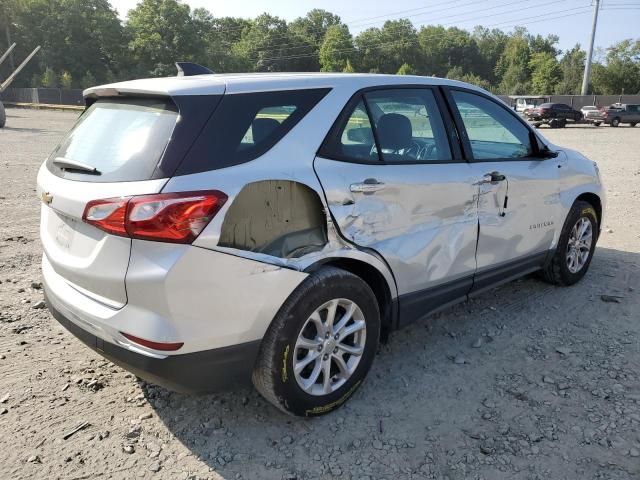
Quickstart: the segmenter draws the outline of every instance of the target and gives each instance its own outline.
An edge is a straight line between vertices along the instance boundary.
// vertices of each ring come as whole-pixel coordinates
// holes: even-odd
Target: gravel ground
[[[334,414],[313,420],[289,418],[273,408],[251,390],[211,396],[184,396],[144,383],[90,351],[58,325],[41,305],[38,227],[39,204],[34,187],[37,167],[76,118],[72,113],[8,109],[8,126],[0,134],[0,282],[0,478],[103,478],[348,479],[639,479],[640,471],[640,128],[576,127],[543,131],[556,143],[576,148],[599,162],[610,198],[603,233],[589,273],[578,286],[560,289],[526,277],[394,334],[381,349],[367,381],[345,406]],[[65,440],[65,435],[82,424],[87,426]],[[613,295],[615,302],[604,302],[601,295]]]

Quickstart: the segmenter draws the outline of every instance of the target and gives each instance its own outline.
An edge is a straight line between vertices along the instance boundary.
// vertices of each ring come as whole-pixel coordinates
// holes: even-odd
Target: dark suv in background
[[[526,111],[525,115],[537,128],[542,124],[547,124],[552,128],[561,128],[567,125],[566,124],[567,120],[578,122],[582,120],[583,116],[582,112],[574,109],[568,105],[560,103],[545,103],[537,107]]]

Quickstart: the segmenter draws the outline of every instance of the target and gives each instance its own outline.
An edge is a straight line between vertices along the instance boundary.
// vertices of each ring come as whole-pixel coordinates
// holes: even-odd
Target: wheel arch
[[[377,299],[381,316],[381,336],[384,341],[390,332],[396,327],[398,315],[397,295],[395,289],[395,283],[390,285],[388,277],[376,267],[369,263],[360,259],[344,257],[330,257],[321,260],[307,267],[304,271],[308,273],[312,273],[326,266],[331,266],[345,270],[359,277],[369,285]]]
[[[601,228],[602,222],[602,202],[599,196],[592,192],[586,192],[579,195],[576,199],[574,203],[578,201],[584,201],[592,205],[596,212],[598,221],[598,227]]]

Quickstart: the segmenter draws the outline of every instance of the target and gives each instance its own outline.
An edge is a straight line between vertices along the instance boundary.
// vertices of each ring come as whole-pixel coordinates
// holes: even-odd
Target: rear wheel
[[[558,120],[558,127],[561,128],[565,128],[567,124],[567,120],[565,119],[562,119]]]
[[[291,295],[280,309],[263,340],[253,375],[254,386],[267,400],[286,413],[301,416],[315,416],[329,413],[342,405],[362,383],[372,364],[377,347],[380,331],[380,316],[377,300],[371,289],[362,279],[346,271],[332,267],[326,267],[308,277]]]
[[[631,122],[630,125],[631,127],[635,127],[637,124],[637,122]]]
[[[6,114],[4,106],[1,101],[0,103],[0,128],[2,128],[5,126],[6,122]]]
[[[594,209],[589,203],[582,201],[576,201],[570,211],[562,230],[554,256],[549,264],[542,272],[543,278],[551,283],[568,286],[576,283],[585,275],[589,267],[594,252],[599,229],[597,215]]]
[[[592,124],[596,127],[600,126],[601,124],[601,122],[595,122]]]
[[[620,124],[620,119],[618,118],[614,118],[613,120],[612,118],[611,125],[613,127],[618,127]]]

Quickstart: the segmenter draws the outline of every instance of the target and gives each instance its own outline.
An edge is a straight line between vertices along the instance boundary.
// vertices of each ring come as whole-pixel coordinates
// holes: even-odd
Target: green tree
[[[550,94],[554,92],[558,86],[562,78],[562,70],[554,54],[547,52],[538,52],[531,55],[529,63],[529,68],[531,72],[531,79],[532,93],[537,94]]]
[[[629,39],[618,42],[607,49],[606,60],[606,65],[602,68],[593,68],[591,82],[595,93],[606,94],[635,94],[640,93],[640,39],[636,40]]]
[[[96,79],[90,71],[87,71],[80,81],[80,84],[81,88],[88,88],[96,85],[97,83]]]
[[[197,28],[188,5],[180,3],[176,0],[142,0],[135,8],[129,11],[126,28],[130,36],[129,48],[135,65],[134,69],[140,75],[164,76],[175,74],[175,61],[201,61],[204,56],[204,47],[203,40],[199,37]]]
[[[314,46],[318,51],[324,40],[327,30],[331,27],[337,25],[341,25],[340,17],[325,10],[321,9],[311,9],[306,15],[295,20],[289,24],[289,28],[292,33],[307,41]]]
[[[416,73],[414,68],[412,67],[407,63],[403,63],[400,67],[397,72],[397,75],[415,75]]]
[[[11,17],[11,35],[18,45],[14,51],[17,58],[24,58],[37,45],[42,45],[42,50],[30,64],[19,78],[26,79],[37,73],[42,74],[47,65],[56,71],[68,71],[73,78],[80,78],[86,69],[90,69],[99,80],[105,80],[108,71],[121,72],[124,67],[126,40],[121,22],[107,0],[21,0],[16,2]]]
[[[53,88],[58,87],[58,80],[57,76],[55,72],[51,67],[47,67],[42,75],[40,83],[42,87]]]
[[[343,73],[354,73],[355,71],[349,59],[347,57],[345,68],[344,66]]]
[[[304,42],[296,44],[292,39],[292,35],[288,28],[286,21],[280,18],[265,13],[258,16],[249,27],[243,30],[241,39],[233,47],[233,51],[245,70],[252,70],[261,72],[306,70],[305,66],[309,61],[309,55],[313,55],[313,46]]]
[[[530,48],[525,29],[517,29],[514,33],[508,40],[495,68],[496,75],[501,80],[499,89],[501,94],[526,94],[530,87],[530,71],[529,67],[530,55]]]
[[[353,43],[351,35],[346,25],[334,25],[328,28],[323,42],[320,48],[319,57],[322,72],[337,72],[344,71],[347,66],[348,61],[350,66],[349,56],[353,54]]]
[[[73,79],[71,75],[68,71],[64,71],[60,76],[60,87],[68,89],[72,88],[73,83]]]
[[[454,27],[446,29],[441,26],[430,25],[421,28],[418,34],[418,40],[421,52],[421,63],[423,67],[418,69],[421,74],[432,75],[443,77],[454,67],[459,67],[465,72],[475,72],[481,62],[481,58],[478,46],[475,41],[467,31]]]
[[[504,50],[509,37],[505,32],[495,28],[491,30],[484,27],[476,26],[471,36],[478,46],[479,60],[472,70],[478,73],[481,77],[486,79],[492,83],[497,83],[499,80],[495,72],[495,67]]]
[[[381,72],[386,73],[396,73],[401,66],[406,63],[410,64],[414,64],[418,61],[419,55],[419,48],[417,38],[417,32],[409,19],[387,20],[380,30],[379,37],[381,44],[379,48],[380,56],[378,67]]]
[[[586,57],[586,53],[581,49],[578,43],[572,49],[565,52],[559,63],[562,73],[562,79],[556,87],[554,93],[562,95],[575,95],[580,93]]]

